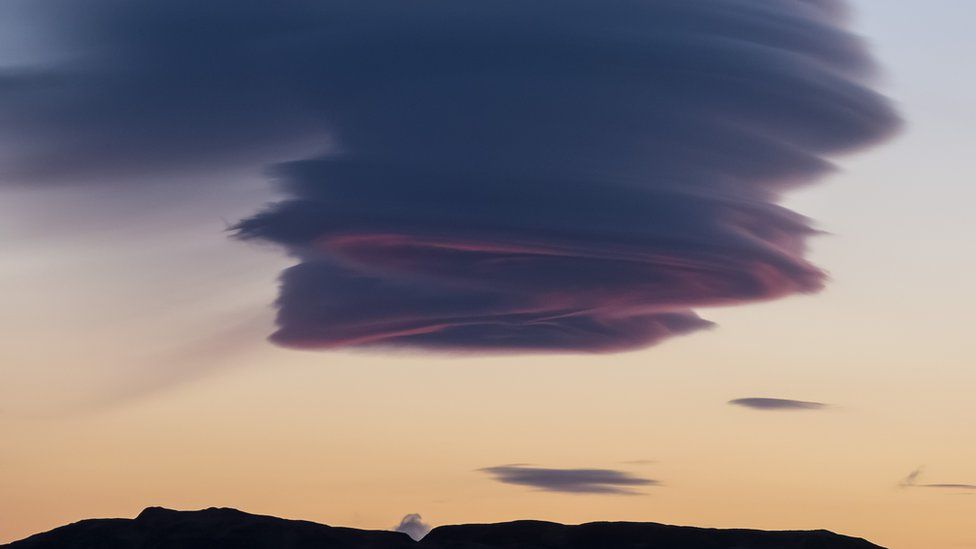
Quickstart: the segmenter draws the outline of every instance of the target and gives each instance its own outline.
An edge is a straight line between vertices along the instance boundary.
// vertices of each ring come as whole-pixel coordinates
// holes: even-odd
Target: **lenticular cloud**
[[[859,41],[842,30],[836,4],[806,1],[576,1],[552,2],[432,2],[374,29],[364,8],[361,28],[347,28],[341,51],[350,67],[336,78],[350,81],[333,122],[348,153],[283,164],[276,172],[289,199],[240,224],[240,236],[283,244],[301,262],[283,274],[277,342],[298,347],[404,346],[461,351],[565,351],[610,352],[642,347],[711,325],[693,312],[696,307],[745,303],[820,290],[825,275],[803,258],[804,240],[813,232],[806,219],[775,204],[782,191],[820,176],[831,167],[823,157],[871,143],[892,131],[896,119],[883,98],[864,86],[872,65]]]
[[[610,352],[638,348],[711,325],[692,311],[699,307],[741,304],[820,290],[825,275],[804,259],[804,242],[813,232],[808,220],[776,204],[784,192],[830,171],[829,156],[873,144],[892,132],[898,120],[886,100],[868,87],[873,65],[861,41],[846,31],[842,3],[829,0],[359,0],[228,1],[146,0],[142,2],[38,0],[30,5],[59,52],[72,51],[47,66],[0,72],[0,111],[9,135],[2,167],[6,177],[28,182],[121,178],[132,183],[173,172],[208,174],[264,160],[280,186],[284,198],[236,226],[239,238],[278,244],[298,261],[282,275],[276,343],[307,348],[398,346],[464,352]],[[318,157],[294,152],[317,140],[336,144]]]

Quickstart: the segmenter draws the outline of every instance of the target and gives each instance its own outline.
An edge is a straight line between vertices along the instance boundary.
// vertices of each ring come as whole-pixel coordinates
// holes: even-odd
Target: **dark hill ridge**
[[[311,522],[248,514],[234,509],[222,508],[211,508],[199,511],[177,511],[156,507],[146,509],[134,519],[94,519],[81,521],[2,546],[5,549],[52,549],[56,548],[91,549],[247,549],[280,548],[284,549],[343,548],[384,549],[416,548],[416,544],[406,534],[386,531],[371,531],[327,526]]]
[[[445,526],[436,528],[420,542],[414,542],[407,535],[396,532],[359,530],[250,514],[232,509],[214,508],[198,511],[176,511],[156,507],[147,509],[134,519],[96,519],[82,521],[0,547],[10,549],[355,549],[736,549],[880,549],[866,540],[838,535],[824,530],[770,532],[754,530],[723,530],[670,526],[652,523],[600,522],[571,526],[539,521],[520,521],[496,524]]]

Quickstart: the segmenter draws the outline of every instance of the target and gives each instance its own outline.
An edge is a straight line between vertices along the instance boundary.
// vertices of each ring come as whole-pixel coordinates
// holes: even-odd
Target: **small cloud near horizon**
[[[394,531],[404,533],[411,537],[415,541],[419,541],[430,532],[431,526],[424,522],[421,515],[416,513],[412,513],[404,516],[398,525],[394,527]]]
[[[729,405],[744,407],[757,410],[777,411],[782,410],[823,410],[830,406],[824,403],[774,398],[741,398],[728,401]]]
[[[564,469],[537,467],[518,464],[484,468],[479,470],[490,475],[499,482],[532,487],[542,491],[567,493],[586,494],[641,495],[632,487],[645,486],[661,486],[661,481],[639,477],[627,472],[609,469]]]

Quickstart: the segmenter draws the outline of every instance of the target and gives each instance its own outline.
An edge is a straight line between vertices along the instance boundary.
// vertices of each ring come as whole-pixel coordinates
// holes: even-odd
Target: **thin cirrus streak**
[[[72,51],[69,58],[0,72],[1,135],[15,136],[0,158],[4,178],[30,184],[121,178],[133,185],[171,173],[210,173],[260,161],[268,164],[285,198],[235,226],[238,238],[279,244],[299,263],[282,273],[275,342],[307,348],[400,346],[463,352],[614,352],[642,347],[712,326],[693,311],[700,307],[754,302],[821,290],[826,275],[804,258],[805,238],[815,233],[807,219],[776,204],[785,191],[823,176],[833,168],[826,157],[874,144],[894,132],[899,121],[886,99],[869,88],[874,65],[861,40],[846,31],[842,2],[818,0],[617,0],[495,0],[296,0],[292,2],[156,0],[139,2],[41,0],[25,4],[54,51]],[[336,146],[314,158],[297,151],[311,140]]]
[[[918,481],[923,472],[923,468],[918,468],[910,473],[908,476],[899,483],[899,487],[904,488],[922,488],[970,492],[976,492],[976,484],[956,483],[919,483]]]

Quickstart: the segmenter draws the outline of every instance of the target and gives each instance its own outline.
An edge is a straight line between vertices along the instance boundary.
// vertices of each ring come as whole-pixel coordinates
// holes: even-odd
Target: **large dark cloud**
[[[825,157],[870,144],[889,134],[898,123],[886,101],[866,86],[872,64],[861,42],[843,29],[842,4],[825,0],[428,0],[209,1],[38,0],[31,12],[52,35],[51,64],[5,71],[0,77],[1,133],[18,137],[4,155],[3,177],[19,182],[146,177],[175,172],[203,173],[278,158],[318,142],[323,155],[280,164],[272,170],[287,198],[237,226],[239,237],[279,244],[299,261],[283,275],[276,342],[297,347],[404,346],[463,351],[614,351],[637,348],[710,326],[692,309],[764,300],[820,290],[825,275],[804,259],[804,239],[814,232],[806,219],[775,204],[783,192],[831,170]]]
[[[481,470],[503,483],[532,487],[543,491],[588,494],[610,494],[631,495],[640,493],[634,488],[660,485],[660,481],[638,477],[623,471],[607,469],[560,469],[539,467],[524,465],[506,465],[486,468]]]
[[[788,399],[770,398],[742,398],[729,401],[727,404],[761,410],[821,410],[827,408],[827,404],[817,402],[801,401]]]

